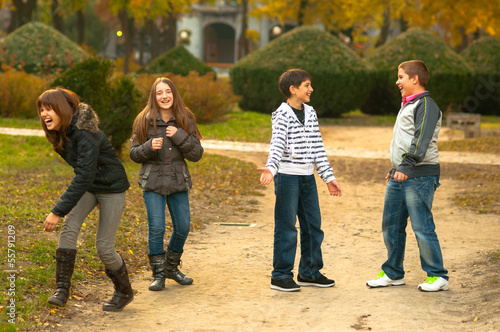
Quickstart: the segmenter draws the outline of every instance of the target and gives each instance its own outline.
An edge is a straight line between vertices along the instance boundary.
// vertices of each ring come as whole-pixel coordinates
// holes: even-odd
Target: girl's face
[[[61,124],[61,119],[51,107],[47,105],[42,105],[41,107],[40,116],[42,120],[45,123],[48,130],[53,130],[57,131],[61,128],[62,122]]]
[[[162,110],[171,110],[173,105],[174,99],[173,93],[172,90],[168,84],[161,82],[156,86],[156,98],[157,104],[161,111]]]

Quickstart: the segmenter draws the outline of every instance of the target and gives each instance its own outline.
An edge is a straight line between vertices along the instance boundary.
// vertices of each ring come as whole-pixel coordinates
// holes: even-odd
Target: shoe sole
[[[301,286],[308,287],[313,287],[326,288],[335,286],[335,283],[327,284],[320,284],[309,282],[307,282],[297,281],[297,284]]]
[[[404,280],[402,283],[393,283],[385,285],[370,285],[367,281],[366,286],[367,286],[371,288],[379,288],[391,286],[401,286],[405,285],[405,284]]]
[[[275,285],[271,285],[270,288],[274,290],[282,291],[287,292],[295,292],[300,291],[300,287],[296,288],[283,288]]]
[[[446,287],[440,288],[436,290],[428,290],[422,289],[419,285],[418,289],[421,291],[426,292],[433,292],[444,291],[448,291],[449,289],[449,287]]]

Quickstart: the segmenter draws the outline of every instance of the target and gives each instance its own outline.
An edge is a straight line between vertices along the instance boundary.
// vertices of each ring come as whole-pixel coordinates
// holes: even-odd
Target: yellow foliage
[[[36,106],[36,101],[39,95],[49,88],[50,82],[45,79],[35,75],[17,71],[12,69],[4,68],[5,72],[0,72],[0,115],[6,117],[37,117]]]

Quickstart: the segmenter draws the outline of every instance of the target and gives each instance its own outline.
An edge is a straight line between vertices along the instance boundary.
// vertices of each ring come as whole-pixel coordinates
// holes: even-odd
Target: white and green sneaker
[[[417,286],[419,290],[428,292],[447,291],[449,288],[449,282],[445,279],[441,277],[434,276],[432,277],[427,277],[427,280],[423,283]]]
[[[375,279],[367,281],[366,285],[371,288],[383,287],[392,286],[397,286],[404,285],[405,283],[404,279],[400,279],[394,280],[390,279],[385,273],[384,271],[381,271],[377,276]]]

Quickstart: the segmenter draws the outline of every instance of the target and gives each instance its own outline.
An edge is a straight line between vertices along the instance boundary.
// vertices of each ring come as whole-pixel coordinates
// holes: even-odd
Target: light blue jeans
[[[190,210],[188,193],[187,191],[175,193],[168,195],[163,195],[150,191],[143,191],[143,195],[147,211],[149,230],[149,255],[158,255],[164,253],[164,236],[166,227],[165,212],[165,208],[167,204],[171,216],[173,228],[168,247],[172,252],[182,253],[184,245],[190,230]]]
[[[297,246],[297,234],[296,221],[298,216],[300,227],[300,241],[301,255],[298,272],[303,277],[309,280],[313,280],[321,276],[320,270],[323,266],[321,246],[324,236],[321,226],[321,217],[316,184],[314,175],[305,176],[281,174],[279,173],[274,178],[276,199],[275,210],[274,250],[272,278],[276,280],[288,278],[293,278],[293,270]]]
[[[409,179],[402,182],[396,182],[392,177],[386,187],[382,226],[383,235],[388,254],[388,260],[382,265],[382,269],[390,279],[396,280],[404,277],[404,269],[403,265],[406,240],[406,229],[408,218],[410,218],[412,228],[415,234],[420,253],[420,257],[422,269],[427,272],[427,276],[438,276],[448,280],[447,271],[444,267],[440,245],[435,230],[435,226],[431,210],[435,191],[439,186],[439,176],[430,176]]]

